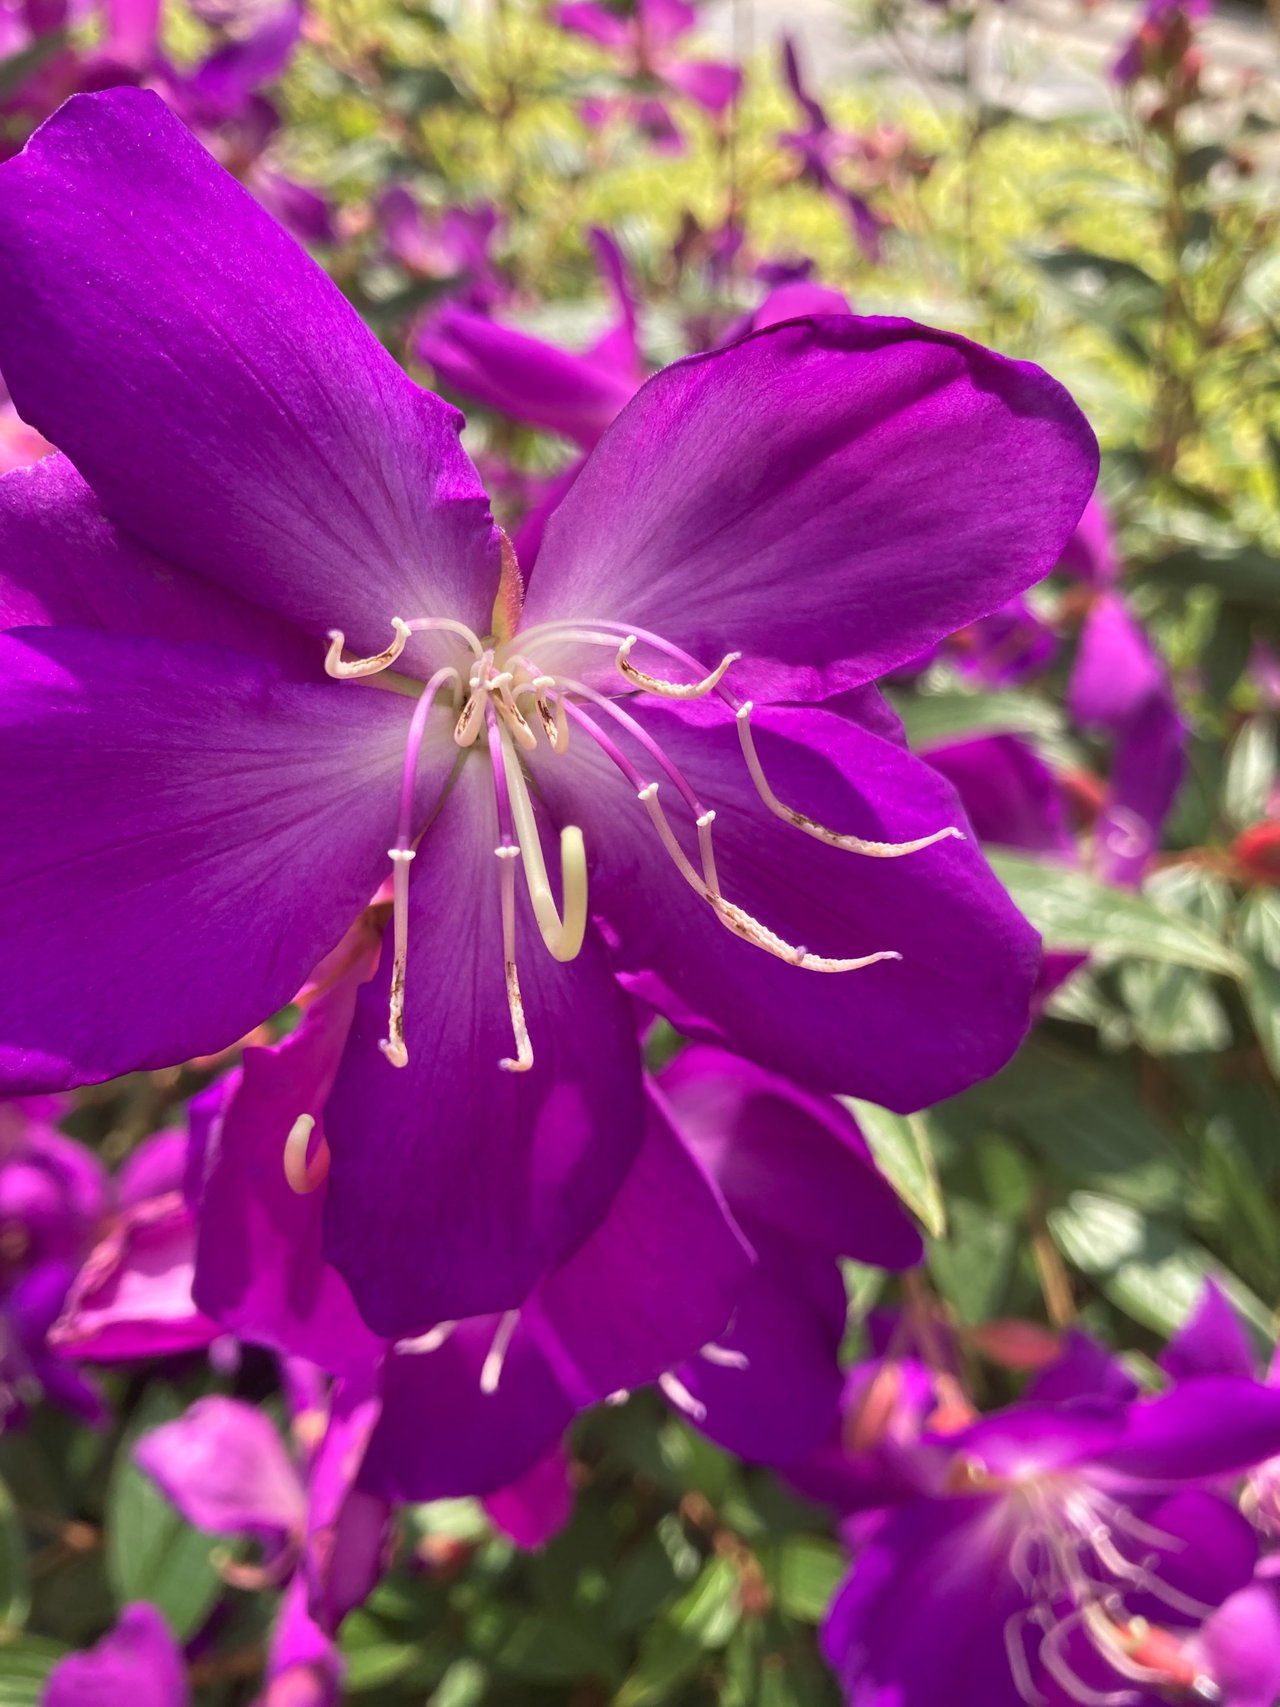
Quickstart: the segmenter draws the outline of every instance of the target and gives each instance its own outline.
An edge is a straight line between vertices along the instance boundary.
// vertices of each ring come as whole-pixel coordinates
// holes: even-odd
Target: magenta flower
[[[1039,370],[907,322],[840,317],[783,325],[655,376],[609,429],[551,522],[527,596],[497,534],[450,409],[406,380],[328,281],[151,96],[126,91],[72,102],[0,176],[0,365],[20,410],[67,455],[2,481],[10,605],[48,623],[4,639],[2,784],[11,806],[0,880],[7,976],[0,983],[0,1064],[13,1089],[84,1082],[224,1049],[289,1000],[393,870],[394,922],[376,980],[363,988],[325,1118],[332,1163],[325,1242],[374,1329],[391,1336],[517,1303],[599,1223],[641,1142],[640,1052],[620,976],[692,1026],[791,1076],[905,1109],[948,1095],[1003,1064],[1025,1028],[1036,941],[968,841],[951,791],[892,738],[801,702],[870,679],[1034,581],[1055,559],[1094,480],[1096,446],[1069,398]]]
[[[884,1511],[859,1518],[851,1528],[856,1567],[830,1611],[824,1645],[851,1702],[876,1707],[930,1707],[944,1697],[962,1707],[1086,1707],[1153,1707],[1172,1701],[1237,1702],[1213,1668],[1225,1646],[1235,1658],[1232,1623],[1243,1617],[1256,1628],[1257,1608],[1227,1608],[1251,1583],[1257,1557],[1256,1535],[1221,1489],[1280,1445],[1280,1395],[1246,1378],[1209,1377],[1184,1383],[1155,1399],[1110,1396],[1033,1399],[977,1422],[949,1438],[925,1435],[918,1446],[915,1488],[893,1465]],[[920,1641],[920,1615],[929,1610],[929,1641]]]
[[[388,256],[412,273],[425,279],[449,282],[451,296],[465,301],[471,307],[490,306],[510,293],[497,270],[489,248],[501,226],[501,217],[491,204],[484,203],[471,207],[448,207],[440,212],[424,213],[410,187],[396,182],[383,189],[373,208]]]
[[[42,1707],[188,1707],[191,1699],[182,1653],[161,1614],[145,1602],[125,1606],[113,1628],[90,1651],[65,1656],[50,1671],[42,1699]]]
[[[576,0],[551,7],[552,16],[565,29],[588,38],[614,57],[623,75],[635,80],[651,80],[688,99],[718,118],[735,102],[742,85],[742,72],[734,65],[721,62],[683,59],[676,44],[697,25],[696,8],[686,0],[636,0],[634,13],[628,18],[592,0]],[[626,104],[640,126],[661,146],[679,146],[679,137],[662,101],[653,96],[636,98]]]
[[[779,141],[797,157],[797,178],[821,190],[841,209],[862,252],[872,262],[880,259],[884,221],[865,198],[846,186],[835,168],[860,154],[858,140],[832,128],[825,109],[808,88],[802,75],[794,41],[788,37],[783,42],[783,76],[805,119],[804,130],[780,134]]]

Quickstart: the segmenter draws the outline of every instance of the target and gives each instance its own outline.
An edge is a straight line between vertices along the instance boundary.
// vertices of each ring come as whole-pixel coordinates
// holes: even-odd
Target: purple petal
[[[218,1534],[251,1536],[273,1547],[283,1547],[292,1537],[300,1535],[306,1518],[306,1500],[302,1485],[274,1423],[254,1406],[215,1394],[196,1401],[183,1416],[144,1435],[135,1448],[135,1458],[192,1526]]]
[[[820,1097],[722,1050],[696,1045],[679,1054],[659,1079],[682,1134],[717,1182],[730,1207],[750,1237],[757,1224],[783,1232],[819,1254],[851,1256],[876,1265],[901,1270],[922,1261],[922,1240],[887,1182],[882,1178],[852,1117],[834,1100]]]
[[[1004,1630],[1022,1606],[1008,1563],[1009,1536],[997,1504],[987,1500],[918,1501],[889,1516],[855,1554],[854,1568],[833,1604],[822,1632],[823,1650],[849,1700],[866,1707],[1026,1707],[1010,1671]]]
[[[1093,603],[1082,631],[1077,659],[1068,690],[1068,708],[1073,718],[1085,725],[1115,731],[1142,709],[1152,695],[1163,691],[1166,674],[1143,629],[1130,614],[1121,596],[1106,592]]]
[[[1152,696],[1118,734],[1107,796],[1096,826],[1098,872],[1107,882],[1137,886],[1158,846],[1162,829],[1187,769],[1186,741],[1189,733],[1168,688]]]
[[[266,1685],[256,1707],[339,1707],[344,1666],[340,1651],[308,1613],[305,1579],[299,1574],[290,1582],[282,1599],[268,1657]]]
[[[1223,1375],[1184,1381],[1166,1395],[1130,1407],[1123,1439],[1100,1454],[1099,1461],[1108,1470],[1134,1483],[1209,1479],[1235,1474],[1280,1454],[1280,1391],[1249,1380]]]
[[[712,665],[730,648],[750,659],[734,674],[759,695],[771,680],[778,698],[810,697],[877,676],[919,654],[928,644],[1002,604],[1051,569],[1093,485],[1097,451],[1090,431],[1064,391],[1040,370],[908,322],[840,316],[773,327],[730,348],[677,363],[648,382],[607,433],[550,523],[523,621],[603,618],[647,627]]]
[[[383,1371],[381,1419],[373,1435],[360,1479],[361,1487],[390,1499],[423,1500],[494,1492],[510,1485],[540,1461],[570,1421],[575,1407],[556,1383],[537,1343],[523,1322],[517,1324],[505,1354],[496,1391],[481,1391],[481,1374],[502,1318],[485,1316],[461,1323],[441,1346],[424,1350],[401,1344],[388,1358]]]
[[[551,8],[551,15],[561,28],[583,36],[612,51],[620,52],[628,48],[632,39],[632,33],[626,21],[608,8],[588,0],[572,0],[572,3],[556,5]]]
[[[71,1655],[59,1661],[50,1672],[42,1699],[43,1707],[187,1707],[190,1697],[182,1654],[162,1616],[148,1604],[138,1603],[124,1607],[115,1626],[90,1651]]]
[[[1109,516],[1103,500],[1096,493],[1086,506],[1074,532],[1062,551],[1059,567],[1078,576],[1082,580],[1095,586],[1104,587],[1114,584],[1119,579],[1120,567]]]
[[[847,1304],[842,1277],[834,1261],[809,1252],[797,1240],[757,1236],[759,1264],[740,1295],[732,1323],[716,1339],[709,1353],[681,1366],[678,1379],[704,1412],[694,1417],[701,1431],[734,1454],[756,1462],[784,1465],[806,1456],[835,1426],[843,1382],[838,1356],[846,1325]]]
[[[638,993],[708,1039],[799,1080],[909,1112],[988,1075],[1007,1060],[1025,1030],[1037,959],[1036,940],[970,842],[951,839],[900,859],[863,858],[825,845],[764,811],[745,767],[732,719],[713,709],[703,718],[642,705],[632,711],[690,781],[703,806],[716,811],[717,864],[723,894],[789,943],[825,956],[850,957],[895,950],[904,958],[830,976],[791,965],[731,934],[674,869],[633,794],[585,739],[537,770],[537,781],[555,810],[583,825],[592,873],[593,903],[618,938],[618,965]],[[752,720],[762,767],[784,804],[837,830],[884,840],[911,838],[964,822],[957,801],[942,779],[899,747],[826,712],[772,708]],[[689,816],[674,796],[668,814],[683,826]]]
[[[282,73],[299,39],[303,10],[297,0],[290,0],[245,36],[230,40],[199,65],[183,91],[194,102],[203,122],[212,126],[234,116],[253,92]]]
[[[102,515],[92,492],[64,457],[52,456],[34,466],[6,475],[0,483],[0,627],[68,625],[169,640],[223,645],[299,673],[315,676],[317,647],[281,620],[200,577],[176,571],[119,531]]]
[[[127,1209],[91,1254],[77,1277],[50,1338],[63,1353],[83,1361],[112,1362],[174,1355],[207,1347],[224,1331],[219,1324],[200,1313],[192,1298],[196,1233],[193,1217],[177,1190]]]
[[[983,1418],[961,1433],[950,1437],[949,1443],[957,1454],[979,1461],[992,1476],[1024,1480],[1059,1471],[1065,1471],[1115,1453],[1126,1438],[1126,1410],[1119,1401],[1097,1400],[1061,1405],[1025,1402]]]
[[[122,1208],[137,1207],[148,1199],[182,1191],[187,1163],[187,1135],[181,1128],[175,1128],[152,1134],[127,1156],[116,1178],[117,1196]]]
[[[749,329],[758,331],[796,318],[852,314],[851,305],[841,292],[803,280],[781,283],[773,289],[751,318]]]
[[[1035,1376],[1023,1395],[1028,1404],[1054,1404],[1080,1398],[1114,1399],[1126,1402],[1137,1398],[1140,1389],[1123,1364],[1100,1343],[1078,1329],[1071,1329],[1064,1335],[1062,1350],[1058,1358]]]
[[[603,1222],[581,1248],[538,1286],[530,1308],[555,1338],[555,1350],[543,1339],[550,1361],[566,1391],[584,1404],[648,1382],[699,1350],[725,1327],[750,1273],[753,1254],[729,1216],[718,1188],[680,1139],[661,1097],[650,1095],[644,1141]]]
[[[575,1492],[563,1446],[557,1443],[548,1454],[517,1480],[485,1497],[484,1506],[490,1521],[524,1550],[537,1550],[544,1546],[564,1528],[573,1513]]]
[[[84,1083],[130,1070],[171,1065],[228,1046],[286,1002],[380,884],[393,834],[406,721],[405,699],[339,684],[311,687],[287,683],[233,653],[73,631],[28,629],[0,639],[1,720],[5,728],[0,786],[9,813],[0,866],[5,962],[0,988],[0,1067],[13,1089]],[[84,991],[110,992],[109,999],[85,1002]]]
[[[310,1004],[298,1029],[274,1048],[247,1048],[241,1072],[230,1082],[208,1134],[198,1177],[199,1232],[194,1291],[202,1308],[243,1339],[308,1359],[337,1374],[371,1361],[381,1344],[363,1325],[343,1278],[323,1259],[322,1222],[326,1186],[301,1195],[287,1182],[283,1162],[285,1136],[304,1113],[319,1118],[312,1139],[313,1151],[324,1138],[323,1111],[349,1033],[357,992],[376,964],[378,943],[363,922],[352,930],[350,963],[332,987]]]
[[[497,820],[488,766],[466,763],[420,847],[412,872],[405,1006],[408,1066],[397,1071],[378,1048],[386,1034],[392,955],[386,950],[377,977],[360,992],[351,1038],[324,1118],[333,1160],[326,1206],[326,1253],[346,1278],[368,1325],[391,1339],[419,1332],[435,1323],[521,1304],[544,1271],[565,1259],[597,1227],[640,1146],[643,1117],[639,1051],[630,1006],[608,971],[601,945],[590,929],[579,957],[561,965],[544,950],[517,868],[516,934],[519,977],[535,1061],[528,1072],[503,1071],[500,1061],[516,1053],[504,980]]]
[[[1157,1362],[1176,1382],[1209,1374],[1253,1379],[1256,1367],[1256,1358],[1248,1335],[1240,1319],[1217,1283],[1209,1278],[1196,1308],[1176,1334],[1171,1338]]]
[[[284,615],[318,638],[341,627],[356,653],[374,653],[387,644],[392,616],[450,615],[486,631],[497,582],[498,553],[479,480],[457,441],[457,414],[410,383],[319,269],[211,158],[153,93],[121,89],[69,101],[0,175],[0,365],[20,411],[73,459],[112,519],[169,562],[206,576]]]
[[[634,393],[640,377],[619,369],[614,363],[565,350],[465,309],[447,303],[422,328],[415,341],[415,356],[432,367],[438,380],[451,390],[524,424],[564,435],[586,449],[591,448]]]
[[[390,1564],[391,1514],[386,1500],[378,1493],[355,1486],[382,1411],[373,1364],[339,1383],[333,1396],[327,1429],[309,1472],[307,1532],[303,1563],[310,1613],[324,1631],[334,1632],[348,1612],[365,1602]]]
[[[1280,1599],[1273,1583],[1260,1581],[1229,1597],[1205,1623],[1191,1643],[1193,1652],[1203,1659],[1206,1672],[1221,1689],[1229,1707],[1272,1707],[1280,1692]]]
[[[1066,825],[1062,792],[1052,772],[1025,741],[1014,735],[992,735],[932,748],[923,756],[955,786],[974,829],[981,841],[1075,861],[1076,847]]]
[[[738,99],[743,85],[743,74],[737,66],[726,62],[695,60],[666,62],[661,69],[664,82],[713,115],[720,116]]]

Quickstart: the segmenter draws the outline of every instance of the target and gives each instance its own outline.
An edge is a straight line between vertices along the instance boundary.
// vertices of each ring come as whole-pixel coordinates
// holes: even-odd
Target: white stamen
[[[297,1117],[286,1138],[283,1155],[283,1164],[286,1180],[293,1191],[300,1195],[308,1195],[319,1187],[327,1177],[330,1165],[330,1153],[326,1142],[322,1136],[316,1155],[308,1158],[311,1137],[316,1124],[316,1117],[310,1114],[303,1114]]]
[[[459,1324],[455,1321],[444,1321],[419,1336],[395,1342],[394,1349],[397,1353],[411,1354],[430,1353],[440,1349],[452,1335]]]
[[[750,1366],[748,1357],[739,1351],[723,1347],[711,1342],[701,1348],[699,1355],[713,1365],[734,1370],[747,1370]]]
[[[629,661],[631,649],[638,643],[638,637],[633,634],[626,637],[619,647],[615,662],[620,673],[645,691],[667,698],[682,700],[702,697],[714,691],[730,666],[743,656],[740,652],[729,652],[710,673],[700,680],[692,683],[678,683],[654,676],[639,669]]]
[[[389,1007],[389,1035],[378,1044],[391,1065],[402,1068],[407,1065],[408,1055],[404,1035],[404,1003],[407,962],[408,886],[409,867],[415,856],[415,849],[397,847],[387,851],[393,867],[393,960]]]
[[[488,1353],[482,1366],[479,1383],[481,1392],[488,1396],[494,1394],[498,1388],[507,1351],[519,1320],[520,1311],[516,1309],[505,1313],[500,1320]]]
[[[534,1055],[528,1031],[518,977],[515,949],[515,863],[521,855],[517,846],[504,845],[493,850],[502,863],[500,879],[505,984],[512,1028],[516,1046],[516,1058],[503,1058],[498,1062],[501,1069],[513,1072],[526,1072],[534,1065]]]
[[[688,1416],[695,1422],[703,1422],[706,1416],[706,1407],[691,1394],[687,1388],[674,1374],[667,1372],[658,1377],[657,1385],[668,1402]]]
[[[394,634],[393,640],[382,652],[363,658],[343,661],[342,656],[345,640],[343,630],[329,630],[330,645],[323,665],[327,674],[336,679],[357,679],[374,675],[386,669],[398,659],[412,633],[411,627],[398,616],[391,619]]]
[[[779,818],[830,846],[866,856],[880,858],[895,858],[921,850],[945,839],[966,839],[963,832],[955,826],[949,826],[923,837],[900,843],[874,841],[829,830],[809,817],[783,804],[774,793],[765,776],[755,746],[749,720],[754,704],[748,700],[739,707],[735,715],[742,750],[755,787],[765,805]]]
[[[680,845],[658,801],[658,784],[653,782],[640,789],[638,797],[648,811],[666,850],[691,888],[711,905],[721,923],[743,940],[772,954],[786,962],[807,970],[834,973],[858,970],[881,961],[902,959],[898,951],[880,951],[856,958],[836,959],[816,955],[787,942],[740,907],[727,900],[695,871]]]
[[[532,805],[518,758],[508,739],[502,739],[502,755],[513,822],[523,862],[529,897],[544,943],[554,958],[563,962],[572,961],[583,948],[587,915],[587,867],[582,830],[571,824],[561,829],[560,845],[563,918],[558,909],[549,882]]]

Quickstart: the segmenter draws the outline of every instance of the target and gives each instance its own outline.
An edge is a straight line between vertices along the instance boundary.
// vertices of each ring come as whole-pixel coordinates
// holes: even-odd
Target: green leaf
[[[53,1667],[69,1650],[65,1645],[42,1637],[26,1636],[16,1643],[0,1643],[0,1707],[39,1707],[48,1676]]]
[[[933,1237],[941,1237],[946,1231],[946,1210],[935,1166],[929,1120],[925,1114],[902,1116],[860,1099],[844,1097],[840,1099],[858,1122],[879,1167],[902,1200]]]
[[[1277,775],[1277,740],[1275,719],[1260,714],[1246,719],[1235,736],[1229,748],[1222,792],[1222,808],[1225,816],[1236,829],[1247,828],[1264,818]]]
[[[1280,1080],[1280,895],[1258,888],[1247,897],[1239,912],[1236,940],[1245,957],[1246,968],[1241,980],[1241,990],[1260,1044],[1273,1074]]]
[[[1144,576],[1174,587],[1205,586],[1216,588],[1223,597],[1236,603],[1280,605],[1280,560],[1250,545],[1233,551],[1211,554],[1201,549],[1183,548],[1145,565],[1142,572]]]
[[[223,1591],[224,1583],[213,1563],[214,1539],[189,1525],[133,1460],[132,1449],[141,1435],[181,1415],[183,1406],[172,1389],[154,1384],[148,1391],[120,1447],[107,1492],[105,1518],[106,1570],[118,1604],[146,1599],[164,1614],[178,1640],[185,1641],[200,1627]]]
[[[1161,908],[1144,896],[1112,888],[1075,869],[1005,852],[988,853],[988,859],[1018,907],[1054,949],[1092,953],[1112,959],[1124,956],[1171,963],[1238,978],[1243,963],[1219,937],[1202,925]]]
[[[1136,1039],[1149,1054],[1160,1055],[1207,1053],[1228,1047],[1233,1035],[1227,1012],[1203,973],[1185,967],[1149,962],[1128,962],[1119,970],[1119,988],[1134,1022]]]
[[[1256,1295],[1218,1265],[1208,1251],[1174,1227],[1151,1219],[1125,1204],[1098,1194],[1080,1191],[1048,1215],[1050,1231],[1066,1258],[1094,1281],[1114,1305],[1135,1320],[1167,1337],[1186,1320],[1200,1298],[1205,1280],[1212,1274],[1244,1316],[1264,1331],[1269,1330],[1270,1314]]]
[[[836,1542],[818,1536],[801,1535],[790,1537],[761,1550],[760,1559],[778,1607],[789,1616],[810,1624],[818,1624],[825,1615],[846,1567],[845,1555]]]
[[[989,1205],[953,1197],[950,1204],[950,1226],[947,1239],[932,1242],[929,1251],[929,1268],[940,1291],[964,1320],[976,1324],[1000,1313],[1017,1253],[1017,1230],[1014,1223],[993,1211]]]
[[[0,1480],[0,1668],[3,1664],[2,1649],[23,1630],[30,1608],[30,1575],[27,1545],[23,1525],[15,1503],[7,1486]]]
[[[893,708],[901,718],[911,748],[921,750],[989,733],[1020,733],[1052,735],[1061,727],[1061,715],[1055,707],[1031,695],[1014,693],[991,694],[948,692],[890,697]]]
[[[646,1707],[667,1701],[672,1687],[699,1665],[704,1654],[724,1647],[741,1621],[737,1571],[729,1559],[715,1558],[708,1561],[697,1580],[664,1619],[649,1629],[641,1643],[640,1659],[614,1697],[615,1707]]]

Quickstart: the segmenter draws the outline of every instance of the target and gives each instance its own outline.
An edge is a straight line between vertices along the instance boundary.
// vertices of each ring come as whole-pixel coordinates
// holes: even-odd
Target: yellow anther
[[[619,646],[615,662],[617,668],[623,676],[645,691],[664,697],[675,699],[692,699],[705,696],[716,688],[730,666],[742,657],[741,652],[732,652],[726,655],[710,674],[695,683],[678,683],[654,676],[639,669],[630,662],[629,654],[638,641],[638,636],[630,635],[625,638]]]
[[[317,1189],[327,1178],[330,1164],[330,1151],[322,1135],[315,1157],[308,1157],[309,1144],[317,1121],[312,1114],[302,1114],[296,1119],[287,1136],[283,1156],[283,1163],[286,1180],[293,1191],[300,1195],[307,1195]]]
[[[381,653],[360,659],[342,660],[345,638],[343,631],[336,629],[329,631],[329,646],[324,665],[327,674],[336,679],[355,679],[374,675],[386,669],[398,659],[413,632],[408,624],[399,617],[392,617],[394,639]]]

